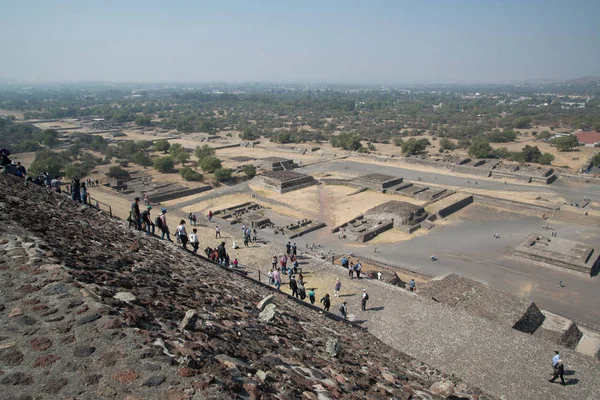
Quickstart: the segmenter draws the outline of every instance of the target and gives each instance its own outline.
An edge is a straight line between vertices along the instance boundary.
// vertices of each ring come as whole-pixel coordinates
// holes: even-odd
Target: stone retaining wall
[[[536,214],[544,213],[552,215],[556,208],[549,206],[536,205],[510,200],[497,198],[489,196],[477,194],[473,194],[473,199],[476,203],[493,206],[504,208],[516,212],[527,212]]]
[[[479,167],[460,165],[456,165],[450,170],[453,172],[461,173],[465,174],[482,176],[485,177],[489,177],[491,173],[490,169],[486,167]]]
[[[172,200],[192,195],[213,189],[210,185],[206,185],[201,187],[189,189],[175,191],[173,192],[161,193],[151,196],[151,200],[154,202],[160,202]]]
[[[473,203],[473,196],[469,196],[452,204],[438,211],[438,215],[442,218],[444,218],[454,213],[472,203]]]
[[[358,237],[358,241],[362,242],[366,242],[372,239],[381,233],[382,233],[393,228],[393,222],[391,221],[387,221],[369,230],[363,234]]]
[[[595,178],[591,176],[585,175],[583,176],[567,174],[562,173],[557,177],[561,180],[574,182],[579,183],[584,183],[595,184],[600,185],[600,178]]]

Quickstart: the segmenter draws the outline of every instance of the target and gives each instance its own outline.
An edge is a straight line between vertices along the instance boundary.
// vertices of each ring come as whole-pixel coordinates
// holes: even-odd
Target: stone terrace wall
[[[566,181],[574,182],[579,183],[584,183],[600,185],[600,178],[593,178],[595,177],[585,175],[583,176],[561,173],[558,175],[558,179]]]
[[[465,198],[460,200],[455,203],[448,206],[444,208],[439,210],[438,213],[440,217],[444,218],[454,213],[472,203],[473,203],[473,196],[469,196]]]
[[[475,175],[486,177],[489,177],[491,173],[491,169],[489,167],[483,166],[479,167],[459,165],[458,165],[451,167],[451,171],[454,172],[466,174]]]
[[[207,186],[202,186],[197,188],[187,189],[171,192],[165,193],[161,193],[151,196],[151,201],[156,202],[160,202],[167,201],[179,198],[188,196],[210,190],[213,188],[209,185],[205,185]]]
[[[544,213],[552,215],[556,208],[550,206],[546,206],[530,204],[511,200],[497,198],[478,194],[474,194],[473,199],[476,203],[493,206],[504,208],[508,209],[515,212],[525,212],[537,214]]]

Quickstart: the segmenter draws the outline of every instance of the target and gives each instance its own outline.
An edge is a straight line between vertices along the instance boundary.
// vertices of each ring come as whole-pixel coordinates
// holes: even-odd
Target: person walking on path
[[[297,293],[301,300],[304,300],[306,297],[306,290],[302,281],[298,281],[297,284]]]
[[[411,279],[409,283],[409,289],[412,293],[413,292],[416,290],[416,283],[414,279]]]
[[[249,238],[251,238],[247,235],[244,235],[244,245],[245,247],[249,247]]]
[[[348,264],[347,265],[349,276],[350,279],[353,279],[354,268],[354,264],[351,262]]]
[[[354,267],[354,268],[356,272],[357,279],[360,279],[360,275],[362,270],[362,265],[358,259]]]
[[[213,221],[212,220],[213,215],[212,211],[209,211],[208,216],[207,214],[208,220],[209,223]]]
[[[269,270],[268,275],[268,283],[270,286],[273,282],[273,274],[274,270],[273,268]]]
[[[167,210],[166,208],[162,208],[162,213],[158,216],[156,221],[158,226],[162,233],[161,238],[162,239],[164,240],[165,233],[166,235],[168,240],[172,242],[170,235],[169,229],[167,224],[166,217]]]
[[[329,311],[330,307],[330,298],[329,294],[325,294],[325,295],[320,301],[321,304],[322,302],[324,309],[324,311]]]
[[[177,226],[176,231],[177,234],[181,242],[184,249],[187,249],[188,236],[186,230],[186,224],[185,220],[181,220],[179,225]]]
[[[131,206],[131,213],[130,215],[131,219],[135,226],[137,230],[141,230],[141,215],[139,205],[140,198],[139,197],[135,197],[134,201]]]
[[[313,304],[315,303],[315,294],[314,289],[310,289],[312,290],[309,290],[308,295],[310,303]]]
[[[141,214],[142,218],[143,223],[144,222],[146,229],[146,234],[148,235],[152,234],[153,236],[155,232],[155,225],[156,224],[152,223],[150,212],[152,208],[151,206],[147,206],[146,210]]]
[[[564,367],[563,362],[560,358],[554,367],[554,371],[553,376],[551,379],[547,380],[552,383],[559,377],[560,377],[561,383],[564,387],[566,384],[564,378]]]
[[[345,319],[347,319],[347,304],[348,303],[344,302],[340,305],[339,309],[340,315]]]
[[[197,253],[199,246],[199,240],[197,234],[197,230],[198,229],[194,228],[192,233],[189,238],[191,246],[193,247],[193,253]]]
[[[280,290],[281,282],[281,278],[279,270],[275,269],[273,272],[273,280],[275,287],[276,285],[277,290]]]
[[[298,288],[297,283],[294,276],[291,276],[289,281],[289,285],[292,292],[291,296],[298,298]]]
[[[217,238],[221,238],[220,228],[217,225],[215,228],[215,239]]]
[[[291,248],[292,255],[295,257],[297,254],[297,248],[296,243],[294,243]]]
[[[272,261],[272,268],[273,270],[277,269],[277,265],[278,261],[277,262],[277,257],[278,256],[274,255]]]
[[[339,293],[341,288],[341,282],[338,277],[334,286],[334,297],[339,297]]]
[[[286,254],[289,255],[291,254],[291,246],[290,242],[288,242],[285,247],[286,247]]]
[[[552,367],[555,368],[558,363],[558,362],[560,359],[560,355],[559,351],[555,351],[555,354],[552,359]]]
[[[83,205],[88,203],[88,194],[85,182],[84,182],[82,183],[81,184],[81,197]]]
[[[380,270],[377,274],[377,278],[380,282],[382,279],[382,271]]]
[[[366,304],[369,298],[369,296],[366,290],[367,289],[363,289],[363,292],[361,300],[361,305],[362,311],[366,311]]]

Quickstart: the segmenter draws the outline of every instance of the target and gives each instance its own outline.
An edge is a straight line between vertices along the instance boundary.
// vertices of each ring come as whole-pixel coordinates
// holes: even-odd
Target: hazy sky
[[[437,0],[344,1],[324,0],[209,1],[193,0],[65,0],[0,0],[0,77],[18,80],[41,81],[206,82],[221,81],[240,82],[415,83],[494,82],[540,78],[570,78],[600,74],[600,0]]]

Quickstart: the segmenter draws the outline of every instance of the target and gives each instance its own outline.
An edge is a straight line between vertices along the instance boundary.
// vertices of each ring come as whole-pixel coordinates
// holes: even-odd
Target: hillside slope
[[[39,187],[25,185],[11,177],[0,176],[0,341],[0,385],[5,399],[73,398],[78,399],[213,399],[246,398],[315,399],[346,398],[350,399],[489,398],[477,391],[391,348],[361,329],[333,319],[282,295],[275,296],[275,317],[268,323],[260,320],[257,302],[274,292],[242,276],[225,270],[174,246],[128,230],[125,223],[87,207],[81,207],[65,197]],[[339,354],[331,356],[332,339],[339,340]],[[189,310],[196,310],[191,319],[181,324]]]

